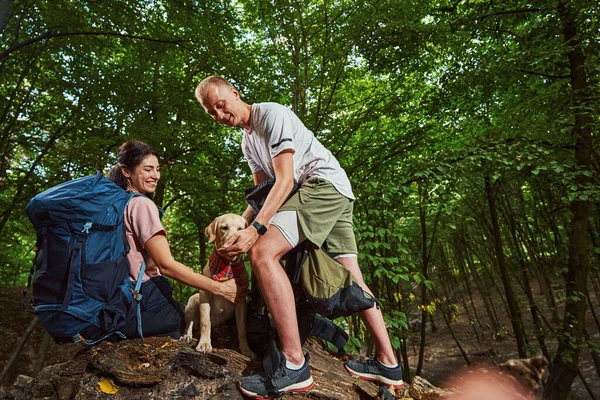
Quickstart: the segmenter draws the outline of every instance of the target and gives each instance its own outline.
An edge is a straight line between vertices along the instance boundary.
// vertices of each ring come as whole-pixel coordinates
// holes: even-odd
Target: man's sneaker
[[[350,360],[345,363],[345,369],[352,375],[367,380],[376,381],[383,385],[397,389],[404,387],[402,379],[402,369],[400,365],[394,368],[387,367],[380,362],[379,362],[376,357],[363,361]]]
[[[285,356],[282,355],[282,360],[278,368],[271,376],[257,375],[242,377],[238,383],[239,390],[247,396],[257,399],[270,399],[280,397],[287,393],[294,392],[302,392],[311,389],[314,385],[310,370],[308,353],[306,354],[304,366],[298,370],[287,369]]]

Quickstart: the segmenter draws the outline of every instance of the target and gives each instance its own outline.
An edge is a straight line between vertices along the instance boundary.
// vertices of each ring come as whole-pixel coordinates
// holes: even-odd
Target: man
[[[299,243],[306,240],[323,247],[353,274],[358,284],[366,291],[371,293],[363,280],[357,259],[357,249],[352,224],[352,213],[354,197],[347,175],[331,152],[324,147],[291,110],[277,103],[258,103],[250,105],[241,100],[239,93],[227,80],[218,76],[209,76],[196,87],[196,97],[206,111],[218,122],[243,129],[242,149],[251,169],[255,185],[272,177],[276,181],[255,219],[250,205],[244,215],[251,223],[247,229],[240,231],[219,250],[231,257],[248,253],[256,277],[278,333],[284,360],[277,371],[270,377],[257,375],[242,378],[239,383],[240,391],[253,398],[273,398],[289,392],[301,392],[309,389],[314,385],[307,360],[302,351],[291,285],[279,262],[280,258]],[[375,341],[377,357],[365,362],[350,361],[344,366],[353,375],[398,388],[403,386],[402,371],[395,358],[381,312],[376,306],[360,314]],[[302,185],[297,193],[286,201],[295,181]]]

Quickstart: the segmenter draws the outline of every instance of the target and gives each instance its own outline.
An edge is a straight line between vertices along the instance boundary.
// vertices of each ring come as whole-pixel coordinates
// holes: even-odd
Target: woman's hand
[[[237,232],[220,248],[216,250],[220,255],[228,259],[232,259],[243,254],[247,253],[252,246],[260,236],[257,231],[253,226],[247,228]]]
[[[222,296],[230,302],[235,303],[238,295],[238,287],[234,279],[230,279],[219,283],[218,292],[214,293]]]

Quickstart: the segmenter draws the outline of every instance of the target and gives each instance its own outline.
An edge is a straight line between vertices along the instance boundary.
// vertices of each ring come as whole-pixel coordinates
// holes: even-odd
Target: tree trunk
[[[572,215],[566,278],[566,301],[563,325],[556,354],[551,366],[550,375],[544,389],[544,398],[550,400],[565,400],[577,375],[581,344],[583,337],[586,302],[585,295],[589,256],[589,235],[588,231],[590,211],[590,201],[577,198],[571,204]],[[587,96],[587,80],[585,68],[585,57],[582,46],[577,37],[576,16],[570,2],[558,1],[558,13],[563,26],[565,40],[570,49],[568,56],[570,66],[574,119],[573,134],[576,138],[575,159],[578,166],[584,171],[588,171],[591,165],[591,151],[592,147],[591,126],[592,121],[585,108],[589,103]],[[579,173],[576,178],[577,188],[582,189],[588,185],[590,180],[586,175]]]
[[[447,310],[443,310],[443,308],[444,304],[441,304],[442,314],[445,323],[447,327],[450,332],[452,337],[456,344],[467,365],[471,365],[471,363],[466,352],[462,347],[455,334],[454,331],[451,326],[450,321],[447,314]],[[436,290],[434,288],[434,295],[439,298],[439,297]]]
[[[511,286],[509,273],[505,261],[497,211],[495,203],[496,197],[496,184],[492,185],[488,174],[485,178],[485,185],[487,198],[490,211],[490,216],[492,224],[492,233],[494,241],[495,252],[503,283],[510,317],[518,348],[518,353],[520,358],[526,358],[526,344],[519,311],[517,301]]]
[[[467,273],[464,258],[462,257],[462,253],[459,249],[457,252],[458,259],[457,263],[460,269],[460,272],[463,277],[465,283],[465,287],[467,291],[473,311],[475,319],[479,326],[479,328],[483,326],[479,318],[475,304],[471,288],[471,285],[469,281],[469,276]],[[479,336],[476,330],[476,335],[479,342]],[[483,294],[481,297],[483,301]],[[486,303],[486,301],[483,302]]]
[[[418,186],[419,202],[420,200],[419,210],[419,218],[420,222],[422,243],[421,244],[421,258],[423,281],[421,284],[421,317],[420,336],[418,360],[416,371],[416,375],[420,375],[422,370],[425,347],[426,331],[427,315],[426,306],[428,301],[427,298],[427,287],[424,281],[428,279],[427,265],[428,263],[427,238],[426,210],[427,194],[427,189],[423,190],[422,186],[419,182]]]
[[[528,268],[522,250],[521,244],[517,236],[516,223],[509,199],[506,200],[507,208],[507,218],[510,224],[510,230],[514,245],[514,251],[517,256],[521,270],[521,274],[523,281],[523,288],[528,300],[536,337],[544,356],[549,359],[550,357],[545,341],[545,335],[539,316],[539,310],[535,302],[531,287]]]
[[[494,305],[488,290],[487,286],[481,283],[481,279],[478,274],[470,253],[468,249],[465,249],[465,259],[467,263],[468,270],[469,270],[482,299],[486,312],[494,330],[496,331],[500,326]]]
[[[407,383],[411,383],[412,380],[409,360],[407,346],[407,340],[406,336],[407,330],[400,328],[399,331],[400,343],[400,347],[399,351],[401,356],[401,361],[398,357],[398,362],[402,362],[403,372],[403,378]],[[404,302],[404,292],[400,284],[398,284],[398,290],[400,293],[400,298],[397,303],[398,311],[405,314],[403,300]]]

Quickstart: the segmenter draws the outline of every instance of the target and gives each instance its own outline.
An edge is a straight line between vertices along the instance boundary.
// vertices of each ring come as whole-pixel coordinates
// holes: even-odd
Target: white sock
[[[286,368],[292,370],[298,370],[302,368],[305,364],[306,360],[304,359],[302,363],[303,364],[297,365],[292,363],[288,360],[286,358]]]
[[[378,360],[381,364],[387,368],[393,369],[394,368],[398,367],[398,363],[397,363],[394,365],[389,365],[385,364],[379,360]]]

